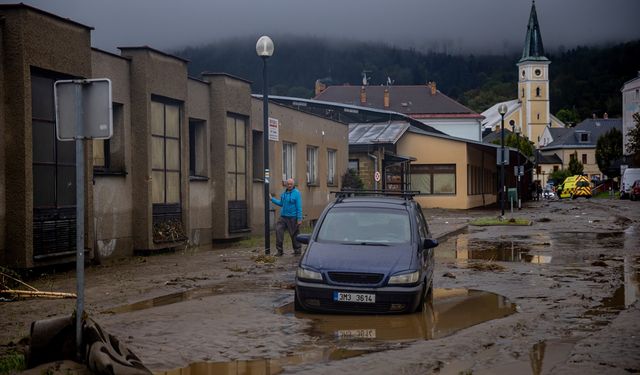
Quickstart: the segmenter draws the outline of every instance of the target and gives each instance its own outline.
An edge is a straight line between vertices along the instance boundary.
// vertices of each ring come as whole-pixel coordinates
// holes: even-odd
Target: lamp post
[[[506,104],[502,104],[498,107],[498,111],[501,116],[501,138],[500,159],[499,157],[500,165],[500,200],[501,216],[504,217],[504,210],[506,189],[505,184],[504,167],[505,169],[505,158],[504,135],[504,116],[507,112],[507,108]]]
[[[517,158],[516,175],[517,179],[516,181],[518,204],[518,209],[521,210],[521,186],[520,163],[520,142],[519,138],[520,132],[520,127],[516,126],[515,122],[511,122],[512,131],[515,135],[518,149]]]
[[[267,59],[273,55],[274,49],[273,41],[267,36],[261,36],[256,43],[256,51],[258,56],[262,58],[263,62],[263,141],[264,183],[264,220],[265,254],[270,254],[270,209],[270,203],[269,182],[270,178],[269,163],[269,145],[268,100]]]

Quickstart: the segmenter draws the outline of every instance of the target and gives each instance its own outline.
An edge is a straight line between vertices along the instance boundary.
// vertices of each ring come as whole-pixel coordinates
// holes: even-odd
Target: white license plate
[[[334,301],[341,302],[364,303],[375,303],[375,294],[359,293],[347,293],[334,291],[333,296]]]
[[[357,329],[355,330],[341,330],[335,331],[335,336],[340,339],[376,339],[376,329]]]

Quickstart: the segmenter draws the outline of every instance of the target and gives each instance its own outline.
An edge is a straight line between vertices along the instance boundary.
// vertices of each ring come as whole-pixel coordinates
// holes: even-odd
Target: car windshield
[[[334,207],[326,215],[321,225],[317,238],[318,242],[338,242],[347,244],[375,244],[398,243],[406,243],[410,241],[411,237],[409,214],[405,211],[393,209],[367,208],[338,208]]]

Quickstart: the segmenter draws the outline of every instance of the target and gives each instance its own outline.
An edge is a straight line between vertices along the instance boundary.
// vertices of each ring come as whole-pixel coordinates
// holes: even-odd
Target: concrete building
[[[547,161],[547,165],[557,166],[557,160],[561,161],[560,169],[568,169],[570,160],[575,157],[583,164],[584,170],[584,174],[589,176],[591,181],[596,182],[603,180],[604,176],[598,166],[596,159],[596,150],[598,139],[613,129],[622,130],[622,123],[621,119],[614,119],[604,118],[602,119],[586,119],[575,126],[556,133],[552,132],[546,134],[544,139],[552,139],[552,141],[539,149],[541,155],[546,158],[542,159]],[[548,169],[544,170],[548,173]]]
[[[621,89],[622,95],[622,113],[623,151],[624,156],[629,159],[630,152],[627,146],[629,141],[628,137],[628,133],[632,128],[636,126],[633,116],[636,113],[640,113],[640,70],[637,77],[626,82]],[[632,167],[640,167],[637,164]]]
[[[222,73],[203,73],[202,78],[187,77],[187,60],[147,47],[120,47],[121,55],[90,48],[91,27],[22,4],[0,6],[0,176],[0,265],[18,268],[29,268],[74,261],[76,252],[75,142],[57,141],[55,132],[54,81],[61,79],[109,78],[112,83],[113,137],[108,140],[86,141],[85,192],[85,249],[89,258],[100,259],[130,255],[136,252],[150,253],[181,246],[207,244],[214,240],[243,237],[253,232],[262,233],[263,218],[255,213],[262,210],[261,149],[262,137],[260,116],[261,106],[251,96],[251,82]],[[339,177],[346,169],[348,148],[346,124],[275,105],[269,110],[282,124],[282,140],[298,145],[298,155],[292,159],[300,185],[309,164],[311,176],[302,182],[305,220],[314,221],[328,198],[328,189],[339,188]],[[273,142],[272,171],[277,172],[284,152],[277,142]]]

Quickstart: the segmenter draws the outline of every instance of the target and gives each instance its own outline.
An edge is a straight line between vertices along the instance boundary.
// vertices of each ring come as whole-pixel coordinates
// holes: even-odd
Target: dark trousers
[[[299,232],[299,227],[296,217],[283,217],[281,216],[278,220],[276,224],[276,248],[278,253],[281,254],[283,253],[283,246],[284,234],[285,230],[289,232],[291,239],[295,255],[301,252],[301,244],[297,241],[295,237]]]

